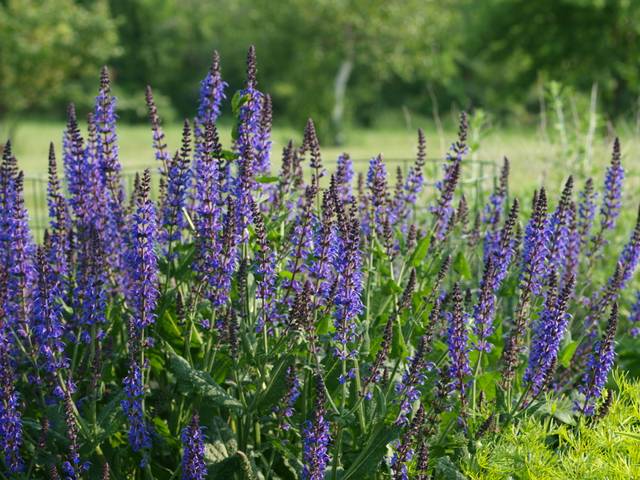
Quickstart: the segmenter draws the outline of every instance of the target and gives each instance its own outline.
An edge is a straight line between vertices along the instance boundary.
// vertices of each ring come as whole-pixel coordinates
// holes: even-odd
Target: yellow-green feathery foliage
[[[630,380],[617,371],[614,376],[616,388],[613,393],[613,400],[608,413],[601,419],[595,422],[582,420],[575,426],[559,422],[551,418],[543,419],[530,417],[491,437],[487,436],[477,446],[477,453],[462,469],[468,477],[475,480],[494,479],[589,480],[640,479],[640,382]]]

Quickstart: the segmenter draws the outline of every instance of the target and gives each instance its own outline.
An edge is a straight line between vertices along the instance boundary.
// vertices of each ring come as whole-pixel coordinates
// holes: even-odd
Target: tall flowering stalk
[[[583,404],[579,407],[581,411],[588,415],[593,415],[595,408],[595,402],[601,395],[609,373],[613,365],[615,357],[615,336],[618,320],[618,307],[615,302],[612,307],[604,337],[595,344],[587,364],[587,369],[583,376],[579,390],[585,397]]]
[[[257,247],[256,252],[256,261],[255,270],[257,287],[256,292],[256,298],[261,301],[262,307],[261,312],[258,316],[256,323],[256,331],[261,332],[268,323],[272,327],[278,325],[278,316],[275,308],[276,286],[276,258],[267,240],[267,235],[264,223],[264,219],[255,201],[251,197],[251,205],[253,220],[255,226],[256,242]]]
[[[196,163],[201,160],[202,156],[207,154],[206,146],[207,140],[206,135],[207,125],[215,124],[220,114],[222,103],[226,97],[224,92],[228,84],[222,80],[220,69],[220,60],[218,52],[214,51],[209,71],[202,81],[200,86],[198,112],[194,123],[195,141],[195,159]]]
[[[338,250],[337,228],[334,222],[334,202],[331,196],[331,191],[325,191],[323,195],[321,219],[313,222],[313,257],[308,268],[310,277],[314,279],[315,286],[314,291],[316,298],[315,304],[323,305],[330,302],[331,291],[336,279],[334,267]]]
[[[555,273],[550,275],[550,283],[543,310],[535,326],[531,346],[528,365],[522,380],[530,385],[532,397],[536,397],[548,384],[554,373],[561,342],[565,334],[569,321],[569,316],[567,312],[568,305],[573,292],[574,281],[572,276],[559,293]]]
[[[480,291],[477,302],[473,311],[473,329],[477,339],[473,347],[480,351],[490,352],[493,346],[488,340],[494,329],[493,325],[495,314],[495,291],[497,290],[496,279],[496,268],[492,259],[490,258],[485,264],[483,276],[480,285]]]
[[[640,335],[640,291],[636,291],[635,300],[632,306],[630,315],[629,320],[632,326],[630,333],[634,338]]]
[[[458,283],[455,283],[452,294],[453,311],[449,313],[448,341],[449,363],[450,361],[449,375],[452,380],[451,389],[459,392],[462,408],[464,411],[466,399],[466,386],[465,377],[471,374],[469,359],[468,334],[467,325],[467,317],[464,311],[464,306],[462,292]]]
[[[425,421],[425,414],[423,405],[420,405],[419,409],[399,441],[398,445],[391,459],[390,464],[393,480],[409,480],[408,469],[408,464],[413,459],[414,453],[413,445],[418,437]]]
[[[181,436],[183,446],[182,469],[182,480],[204,480],[207,475],[207,469],[204,460],[205,451],[204,442],[204,435],[199,423],[199,419],[198,415],[194,415],[191,420],[188,426],[183,429]]]
[[[50,237],[50,259],[60,282],[69,274],[68,260],[70,221],[67,203],[63,195],[60,183],[58,178],[56,158],[53,144],[51,142],[49,152],[47,199],[49,217]]]
[[[166,186],[167,178],[169,171],[169,165],[171,158],[168,152],[165,135],[154,99],[151,86],[147,85],[145,95],[152,132],[152,144],[156,160],[160,163],[160,173],[162,178],[161,183]]]
[[[99,92],[95,102],[94,117],[94,124],[96,129],[95,146],[95,160],[99,173],[99,184],[95,186],[97,196],[102,196],[106,204],[106,210],[98,212],[104,225],[99,230],[109,265],[113,274],[122,273],[123,267],[122,253],[124,249],[124,191],[121,178],[121,166],[119,158],[118,138],[116,131],[116,99],[111,92],[111,83],[108,70],[105,66],[101,72],[101,79]]]
[[[440,193],[437,204],[430,208],[435,217],[435,225],[436,237],[439,241],[444,239],[448,230],[451,219],[454,213],[452,202],[454,193],[460,178],[462,160],[469,150],[467,144],[468,126],[466,112],[461,112],[458,136],[458,140],[452,144],[447,154],[443,180],[436,185]]]
[[[579,194],[579,199],[577,211],[577,229],[579,233],[581,245],[586,245],[589,240],[595,217],[597,205],[596,204],[598,194],[595,190],[592,178],[588,178],[585,183],[583,190]]]
[[[284,417],[280,422],[281,428],[286,431],[290,429],[291,425],[288,423],[295,411],[294,406],[301,393],[301,385],[294,365],[287,366],[286,377],[286,382],[287,388],[285,394],[281,400],[279,405],[274,408],[274,412]]]
[[[69,194],[68,200],[77,223],[79,221],[85,222],[89,215],[89,211],[91,203],[90,172],[85,153],[84,141],[81,135],[77,120],[75,107],[72,103],[68,108],[67,113],[67,124],[63,138],[63,161],[66,184]]]
[[[573,188],[573,178],[571,175],[566,182],[559,202],[557,207],[551,215],[546,226],[547,231],[546,236],[548,244],[547,249],[547,255],[548,263],[551,267],[553,271],[560,273],[564,269],[564,265],[569,253],[569,245],[571,233],[569,228],[569,224],[571,220],[571,199]]]
[[[500,234],[500,239],[497,250],[493,250],[492,261],[495,267],[495,282],[497,290],[507,276],[509,267],[516,256],[516,252],[518,241],[516,237],[516,233],[519,210],[519,202],[516,197],[513,202],[506,220]]]
[[[158,258],[155,250],[158,232],[154,202],[149,198],[151,183],[150,173],[148,169],[144,173],[136,201],[135,210],[131,219],[131,228],[129,234],[129,246],[126,257],[131,283],[128,287],[127,297],[128,307],[130,308],[135,326],[141,330],[155,322],[155,311],[159,294],[158,287]]]
[[[145,421],[144,415],[143,402],[145,391],[143,381],[143,373],[137,360],[133,359],[129,369],[128,375],[124,378],[123,382],[125,397],[121,402],[121,406],[127,418],[129,427],[128,435],[129,443],[133,451],[137,452],[151,448],[151,437],[149,428]]]
[[[485,259],[493,253],[498,248],[500,240],[500,232],[499,226],[501,217],[505,209],[505,203],[507,198],[509,173],[510,167],[509,161],[505,156],[498,183],[496,187],[490,196],[489,203],[485,206],[482,217],[482,221],[486,226],[486,231],[484,241],[484,255]]]
[[[548,236],[547,202],[545,189],[542,187],[535,197],[534,208],[531,218],[525,230],[521,279],[523,285],[523,289],[531,289],[534,295],[538,295],[542,289],[545,271],[545,263],[548,253]]]
[[[614,141],[611,162],[606,172],[602,202],[600,209],[600,227],[598,232],[592,237],[592,254],[595,254],[605,243],[604,235],[607,230],[612,230],[615,226],[622,204],[622,190],[625,173],[621,163],[621,152],[619,139],[616,137]]]
[[[336,186],[338,190],[338,196],[341,202],[348,203],[353,203],[355,199],[352,192],[352,183],[354,176],[354,171],[353,162],[347,153],[343,153],[338,156],[336,171],[334,177]]]
[[[5,303],[3,307],[6,316],[2,326],[9,326],[16,329],[21,336],[27,336],[29,332],[29,326],[32,310],[32,292],[36,277],[35,264],[35,246],[30,232],[28,215],[24,202],[23,173],[19,172],[14,176],[13,189],[9,194],[9,202],[4,213],[8,218],[6,235],[10,246],[6,261],[7,277]]]
[[[369,204],[373,209],[364,219],[363,229],[367,235],[371,235],[375,232],[381,239],[383,236],[383,226],[389,215],[389,200],[387,196],[387,171],[381,154],[371,159],[366,179],[366,184],[369,191]]]
[[[325,476],[325,471],[331,459],[329,455],[329,446],[331,442],[330,427],[328,420],[326,418],[326,410],[325,406],[326,400],[324,383],[320,374],[316,374],[315,378],[316,388],[316,397],[311,419],[305,422],[302,434],[303,447],[302,472],[302,478],[305,480],[324,480]]]
[[[95,326],[100,330],[106,321],[107,295],[106,285],[107,281],[107,272],[105,264],[105,256],[102,248],[102,244],[97,231],[92,226],[79,238],[76,246],[77,252],[77,265],[75,273],[76,282],[73,291],[72,305],[74,310],[73,319],[73,325],[81,329],[88,327]],[[89,341],[86,333],[82,339]],[[98,337],[101,337],[101,331],[98,329]]]
[[[409,414],[412,412],[413,404],[421,397],[420,386],[425,383],[428,364],[426,358],[427,351],[430,346],[427,343],[428,339],[426,335],[421,337],[413,356],[408,358],[408,366],[402,377],[401,381],[395,384],[395,390],[401,400],[399,413],[395,421],[396,425],[408,425],[409,421]]]
[[[222,213],[219,205],[221,201],[221,194],[219,180],[219,164],[221,153],[221,149],[215,124],[209,123],[206,127],[206,140],[203,145],[203,154],[195,158],[195,196],[194,218],[196,234],[196,254],[194,268],[206,286],[205,296],[209,297],[213,295],[214,283],[214,273],[219,266],[220,258],[220,242],[219,238],[222,227],[221,223]]]
[[[164,196],[161,203],[162,221],[161,242],[168,250],[172,250],[174,243],[180,243],[183,231],[186,226],[186,220],[183,211],[187,203],[191,182],[191,133],[189,122],[185,120],[183,130],[181,147],[171,161],[167,162],[168,172]]]
[[[356,336],[356,318],[362,312],[364,307],[361,298],[363,284],[362,275],[362,261],[360,247],[360,227],[359,222],[354,215],[352,221],[340,230],[338,252],[336,256],[336,268],[338,273],[337,290],[334,300],[336,307],[335,311],[334,324],[336,331],[333,337],[337,344],[335,351],[336,356],[343,360],[357,352],[349,350],[349,343],[353,342]]]
[[[394,222],[404,222],[408,221],[414,208],[415,208],[417,199],[423,189],[424,185],[423,169],[426,161],[426,138],[422,129],[418,129],[418,142],[416,159],[413,166],[410,167],[405,180],[401,188],[397,211],[394,216]],[[403,224],[403,229],[407,226]]]
[[[33,297],[33,329],[40,356],[43,360],[43,365],[46,371],[54,378],[57,371],[68,365],[64,355],[64,344],[63,339],[64,329],[62,311],[62,304],[59,300],[62,296],[61,283],[58,276],[53,272],[46,247],[37,247],[36,261],[37,280]]]
[[[9,345],[6,337],[0,336],[0,447],[3,453],[5,463],[10,473],[18,473],[24,471],[24,462],[20,451],[23,441],[22,416],[19,409],[20,405],[20,401],[19,396],[15,388],[15,379],[14,366],[9,353]]]

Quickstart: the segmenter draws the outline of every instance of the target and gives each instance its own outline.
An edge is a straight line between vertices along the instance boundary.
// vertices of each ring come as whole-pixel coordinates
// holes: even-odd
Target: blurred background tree
[[[244,57],[249,43],[257,46],[261,87],[273,96],[278,121],[301,128],[308,116],[313,116],[326,140],[341,141],[345,125],[373,126],[391,122],[410,124],[412,115],[423,117],[460,108],[484,108],[496,119],[531,123],[537,116],[546,83],[556,80],[587,99],[595,82],[605,116],[636,116],[640,89],[639,66],[640,2],[632,0],[385,0],[256,0],[13,0],[0,0],[0,113],[2,117],[27,110],[38,114],[56,111],[63,98],[82,104],[91,99],[100,63],[111,65],[120,103],[120,115],[126,120],[141,121],[145,114],[143,94],[145,84],[153,85],[165,118],[188,116],[193,112],[200,80],[205,74],[213,48],[221,53],[224,78],[230,83],[230,92],[240,87],[244,78]]]
[[[46,112],[72,100],[84,102],[93,91],[97,73],[101,65],[117,57],[120,51],[116,25],[111,16],[107,3],[103,1],[79,2],[72,0],[2,0],[0,4],[0,119],[11,120],[16,114],[28,111],[39,113]]]

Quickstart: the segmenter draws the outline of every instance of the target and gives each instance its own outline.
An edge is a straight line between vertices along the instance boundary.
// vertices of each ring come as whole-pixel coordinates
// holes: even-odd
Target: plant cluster
[[[559,399],[569,403],[569,418],[602,416],[608,403],[600,401],[615,360],[615,338],[633,327],[620,315],[618,307],[640,261],[640,219],[623,246],[610,242],[622,208],[623,169],[617,140],[601,192],[589,178],[575,196],[572,176],[555,203],[543,187],[535,192],[530,213],[524,216],[519,199],[510,195],[508,160],[486,202],[470,203],[460,189],[469,154],[467,116],[461,114],[458,137],[445,158],[441,179],[430,189],[425,182],[426,139],[419,130],[415,164],[392,180],[381,154],[372,159],[366,173],[356,173],[350,157],[344,153],[330,169],[323,159],[313,121],[307,123],[301,144],[287,143],[278,176],[271,176],[271,98],[258,87],[255,49],[249,48],[246,85],[230,99],[236,122],[229,147],[223,147],[215,124],[228,91],[217,53],[203,81],[195,120],[185,121],[181,145],[174,153],[168,148],[151,88],[146,92],[159,175],[157,196],[149,169],[137,178],[132,192],[125,192],[118,149],[116,103],[107,69],[102,71],[99,91],[84,134],[71,105],[62,145],[63,183],[59,178],[53,144],[50,150],[48,200],[50,227],[39,244],[31,234],[23,196],[23,176],[7,142],[0,169],[0,452],[3,478],[142,478],[198,480],[209,478],[353,479],[358,478],[427,479],[456,474],[455,462],[473,453],[477,440],[492,430],[508,430]],[[602,253],[619,250],[614,266]],[[592,274],[599,269],[610,275],[604,282]]]

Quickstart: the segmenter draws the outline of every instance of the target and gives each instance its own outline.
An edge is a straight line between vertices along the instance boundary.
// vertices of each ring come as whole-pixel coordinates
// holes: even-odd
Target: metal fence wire
[[[460,183],[460,189],[469,200],[474,199],[476,206],[483,205],[485,192],[493,186],[497,176],[498,170],[495,162],[486,160],[470,160],[464,160],[463,177]],[[40,237],[48,226],[47,196],[47,174],[39,175],[26,175],[24,179],[25,197],[26,205],[30,215],[30,225],[35,234]],[[434,187],[442,175],[443,159],[426,159],[424,170],[425,186]],[[415,158],[385,158],[385,164],[388,170],[390,185],[394,183],[396,168],[400,167],[404,176],[415,162]],[[137,169],[124,169],[121,173],[127,193],[132,190],[135,175],[145,168],[141,167]],[[353,160],[355,172],[365,172],[370,159],[359,158]],[[157,165],[149,168],[155,169]]]

